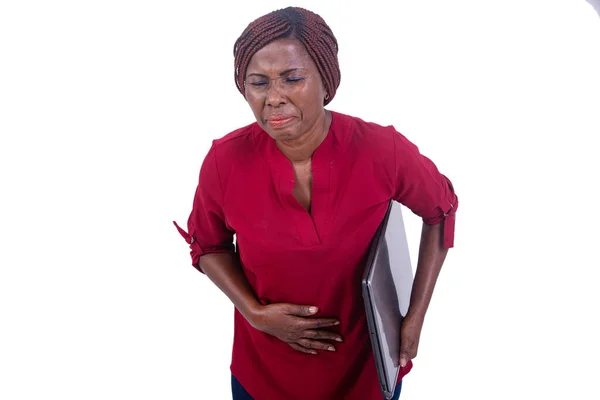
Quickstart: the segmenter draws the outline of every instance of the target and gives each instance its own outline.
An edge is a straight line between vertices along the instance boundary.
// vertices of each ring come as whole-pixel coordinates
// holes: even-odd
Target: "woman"
[[[454,216],[458,203],[449,180],[416,147],[392,127],[384,127],[325,109],[335,95],[340,79],[335,35],[318,15],[300,8],[288,8],[267,14],[251,23],[235,43],[235,83],[256,116],[256,122],[215,140],[202,165],[187,232],[177,227],[191,247],[192,263],[227,295],[235,306],[235,329],[231,368],[234,399],[365,400],[382,398],[367,329],[360,283],[369,244],[385,214],[390,198],[402,203],[424,219],[421,244],[410,307],[402,326],[400,381],[412,366],[411,359],[416,356],[421,328],[447,248],[453,246]]]

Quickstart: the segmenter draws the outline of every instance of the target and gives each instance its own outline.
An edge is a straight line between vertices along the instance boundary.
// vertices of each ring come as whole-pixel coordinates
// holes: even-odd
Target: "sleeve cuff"
[[[180,234],[189,245],[190,249],[190,254],[193,266],[201,272],[204,273],[199,266],[199,261],[200,257],[207,254],[220,253],[233,253],[235,250],[233,243],[228,246],[206,247],[205,248],[201,247],[199,243],[192,234],[191,235],[183,229],[173,220],[173,223]]]
[[[455,225],[455,215],[458,204],[457,198],[455,203],[449,203],[445,210],[441,207],[437,208],[442,212],[434,217],[428,218],[423,218],[423,223],[430,225],[443,224],[443,244],[444,248],[450,248],[454,247]]]

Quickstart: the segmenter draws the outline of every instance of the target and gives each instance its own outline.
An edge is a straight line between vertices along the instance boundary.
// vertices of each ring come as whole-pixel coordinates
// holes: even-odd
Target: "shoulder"
[[[358,117],[335,113],[334,117],[340,123],[335,125],[336,135],[340,144],[337,150],[344,155],[339,157],[352,164],[353,171],[360,171],[359,175],[368,179],[371,184],[384,188],[384,192],[390,194],[393,187],[394,171],[396,167],[395,137],[398,133],[392,125],[387,126],[374,122],[367,121]]]
[[[220,138],[213,140],[212,145],[209,151],[209,156],[213,157],[219,168],[248,162],[249,158],[256,157],[255,151],[257,135],[260,130],[260,126],[255,122],[235,130],[227,134]]]
[[[256,138],[260,128],[256,122],[237,129],[219,138],[212,141],[212,145],[209,150],[204,160],[203,165],[207,171],[206,173],[214,174],[224,185],[227,181],[231,173],[250,164],[257,157],[256,150]]]
[[[389,152],[393,148],[394,142],[394,135],[399,134],[392,125],[383,125],[375,122],[367,121],[359,117],[347,115],[342,113],[332,111],[335,127],[344,142],[349,146],[359,148],[361,152],[372,151],[378,154]]]
[[[332,113],[336,128],[344,133],[349,134],[352,139],[357,140],[375,139],[376,140],[389,140],[393,137],[393,133],[397,133],[394,127],[390,125],[383,125],[375,122],[367,121],[362,118],[332,111]]]
[[[213,140],[211,150],[219,153],[219,155],[223,154],[228,157],[233,152],[246,150],[252,147],[255,133],[258,126],[256,122],[250,124],[232,131],[220,138]]]

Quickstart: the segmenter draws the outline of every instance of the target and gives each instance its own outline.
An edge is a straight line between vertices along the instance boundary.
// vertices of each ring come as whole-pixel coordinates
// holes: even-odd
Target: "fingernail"
[[[343,342],[342,338],[338,337],[339,338],[334,339],[339,342]]]
[[[338,325],[341,323],[339,321],[335,321],[334,324],[334,325]]]
[[[315,313],[317,312],[317,308],[313,306],[309,308],[309,312],[314,314]]]
[[[327,350],[331,351],[335,351],[335,348],[331,346],[330,347],[329,346]]]

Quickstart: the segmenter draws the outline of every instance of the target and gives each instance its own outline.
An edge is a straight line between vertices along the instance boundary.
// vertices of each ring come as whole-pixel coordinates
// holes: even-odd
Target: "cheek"
[[[316,91],[312,91],[305,94],[302,98],[301,102],[302,106],[301,106],[305,113],[310,114],[318,114],[323,107],[323,101]]]
[[[289,96],[293,103],[300,108],[307,111],[320,108],[318,107],[322,105],[322,98],[319,97],[319,92],[318,88],[305,87],[299,90],[292,95]]]
[[[256,98],[252,96],[246,96],[246,100],[253,113],[258,117],[261,113],[262,109],[262,102]]]

